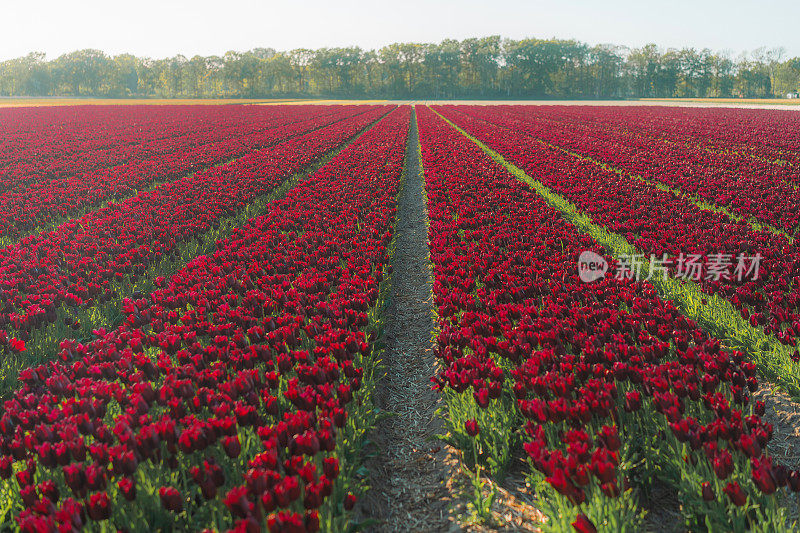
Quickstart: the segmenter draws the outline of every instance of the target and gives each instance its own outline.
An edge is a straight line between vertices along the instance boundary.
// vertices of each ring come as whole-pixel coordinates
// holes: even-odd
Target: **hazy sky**
[[[320,1],[190,0],[135,0],[124,2],[103,1],[33,0],[26,2],[5,0],[0,5],[0,60],[24,55],[31,51],[43,51],[51,59],[63,53],[83,48],[98,48],[112,55],[124,52],[157,58],[175,55],[220,55],[229,50],[245,51],[257,47],[271,47],[281,50],[351,45],[372,48],[399,41],[437,42],[445,38],[460,38],[498,34],[505,37],[574,38],[590,43],[613,43],[636,47],[652,41],[663,47],[690,46],[730,51],[733,55],[762,46],[784,46],[789,55],[800,55],[800,2],[793,0],[772,1],[718,0],[676,0],[655,2],[644,0],[547,1],[491,0],[483,2],[468,0]]]

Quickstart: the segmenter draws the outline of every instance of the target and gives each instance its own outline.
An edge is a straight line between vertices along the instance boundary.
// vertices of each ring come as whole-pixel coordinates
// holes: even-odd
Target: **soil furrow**
[[[428,244],[428,222],[423,172],[421,167],[416,119],[414,114],[407,144],[405,166],[399,195],[389,315],[385,339],[387,350],[383,367],[385,372],[377,393],[377,405],[388,414],[378,425],[372,439],[381,451],[367,463],[370,471],[372,489],[363,502],[361,510],[365,517],[375,519],[374,530],[388,532],[461,530],[451,519],[450,482],[453,477],[453,463],[445,447],[436,437],[444,432],[444,424],[437,414],[442,399],[431,388],[431,376],[435,375],[434,345],[433,341],[435,326],[432,290],[433,277]]]

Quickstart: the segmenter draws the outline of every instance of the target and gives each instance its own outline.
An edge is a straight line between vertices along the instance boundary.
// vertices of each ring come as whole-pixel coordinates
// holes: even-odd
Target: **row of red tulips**
[[[580,281],[576,267],[578,256],[584,249],[604,254],[599,245],[566,222],[539,197],[428,108],[419,108],[420,135],[429,202],[431,256],[435,271],[434,293],[440,328],[436,353],[443,366],[434,383],[447,397],[453,439],[474,459],[501,473],[516,439],[522,439],[536,480],[546,480],[542,501],[549,514],[545,529],[588,531],[638,531],[641,526],[636,494],[658,480],[677,489],[688,528],[737,531],[783,529],[785,520],[772,495],[782,487],[800,491],[800,474],[773,463],[764,451],[772,435],[772,426],[762,419],[764,405],[749,398],[758,387],[755,366],[740,353],[728,351],[669,303],[661,300],[650,284],[612,277],[589,284]]]
[[[723,108],[675,107],[637,107],[605,108],[566,107],[550,108],[553,118],[569,120],[576,123],[588,120],[592,126],[608,128],[613,131],[633,130],[667,142],[674,142],[701,147],[711,152],[736,158],[748,158],[757,160],[765,172],[780,172],[776,167],[793,166],[781,172],[784,178],[796,183],[800,182],[800,175],[797,168],[800,163],[800,143],[797,139],[800,131],[800,122],[796,113],[779,110],[756,110]]]
[[[0,192],[41,179],[62,178],[102,168],[115,166],[136,158],[141,158],[169,146],[169,140],[184,137],[191,143],[194,136],[215,136],[215,130],[235,128],[238,123],[250,123],[251,127],[287,111],[245,106],[230,107],[208,106],[142,106],[90,107],[77,107],[14,108],[0,110]]]
[[[589,124],[589,117],[574,122],[552,120],[545,110],[528,110],[529,106],[518,106],[490,112],[478,107],[453,109],[452,112],[463,112],[517,132],[523,132],[536,138],[622,170],[685,192],[711,204],[726,208],[736,215],[746,219],[754,218],[793,234],[800,229],[800,195],[796,186],[788,181],[792,172],[800,172],[800,168],[772,165],[767,170],[761,161],[752,158],[728,156],[712,153],[695,146],[662,142],[640,132],[631,125],[619,131],[601,129]],[[584,113],[589,116],[596,111],[589,107]]]
[[[544,145],[529,136],[454,112],[452,108],[441,108],[443,114],[452,118],[461,127],[499,152],[529,175],[576,205],[578,209],[590,215],[595,222],[624,237],[647,256],[653,255],[660,259],[665,255],[671,259],[670,269],[674,273],[678,265],[677,259],[695,254],[705,259],[714,254],[726,254],[733,263],[740,254],[752,257],[761,256],[758,277],[751,275],[739,280],[733,274],[734,264],[729,267],[729,279],[710,277],[704,271],[699,282],[704,291],[722,296],[730,301],[753,326],[763,326],[768,334],[775,334],[786,346],[796,345],[800,334],[800,251],[795,244],[784,237],[767,231],[756,231],[744,222],[733,222],[723,215],[699,208],[684,198],[654,188],[641,181],[611,171]]]
[[[193,174],[65,223],[51,232],[30,236],[13,246],[0,250],[0,288],[3,296],[0,311],[0,330],[7,329],[8,335],[26,342],[34,330],[70,316],[70,308],[92,309],[98,304],[117,299],[119,287],[133,288],[140,280],[157,275],[150,271],[163,260],[178,255],[180,245],[213,233],[223,219],[232,216],[257,199],[267,194],[293,174],[310,166],[313,162],[352,137],[392,108],[373,106],[363,113],[263,150],[253,152],[230,163]],[[34,353],[34,360],[52,355],[47,353]]]
[[[604,135],[623,141],[629,136],[636,142],[650,141],[651,149],[676,151],[677,157],[685,157],[690,154],[697,154],[695,162],[727,168],[740,168],[742,173],[754,175],[771,183],[779,182],[800,183],[800,168],[789,162],[799,155],[790,150],[779,150],[773,152],[775,138],[764,136],[750,144],[725,141],[726,133],[731,130],[737,133],[750,127],[747,122],[739,120],[745,113],[728,113],[723,108],[714,113],[714,125],[700,135],[688,125],[674,119],[670,127],[658,122],[665,114],[658,108],[635,108],[615,114],[612,110],[601,108],[585,108],[575,113],[555,113],[547,117],[561,124],[565,123],[594,131],[602,131]],[[784,124],[788,130],[778,135],[778,140],[799,126],[792,113],[780,113],[790,119]],[[771,120],[768,114],[759,118],[767,123]],[[687,152],[681,155],[680,150]]]
[[[23,372],[21,387],[5,405],[0,422],[0,470],[18,526],[24,531],[77,531],[95,521],[123,530],[216,530],[292,532],[345,529],[347,520],[342,511],[354,505],[356,449],[369,421],[373,338],[380,324],[380,298],[392,234],[397,191],[409,121],[409,107],[396,109],[307,180],[270,205],[267,214],[252,221],[219,244],[215,254],[198,257],[149,296],[124,300],[125,324],[112,331],[99,330],[91,344],[64,341],[58,360]]]
[[[152,130],[160,124],[164,127],[166,132],[184,130],[187,124],[198,120],[200,116],[225,115],[224,109],[205,109],[195,106],[184,108],[176,106],[165,106],[153,109],[140,106],[77,106],[45,107],[12,107],[0,109],[0,167],[16,163],[33,162],[37,160],[52,160],[58,155],[74,158],[81,152],[113,147],[126,139],[130,139],[134,142],[144,142],[153,138]],[[59,143],[52,142],[56,138],[61,138]]]
[[[0,196],[0,239],[15,240],[34,230],[49,230],[68,217],[74,217],[97,207],[106,201],[124,199],[156,183],[169,181],[229,160],[254,150],[263,148],[366,111],[366,107],[346,107],[288,106],[290,111],[273,112],[269,115],[255,113],[245,120],[209,131],[200,131],[169,138],[161,141],[136,145],[137,156],[128,157],[126,163],[66,177],[47,178],[40,175]]]

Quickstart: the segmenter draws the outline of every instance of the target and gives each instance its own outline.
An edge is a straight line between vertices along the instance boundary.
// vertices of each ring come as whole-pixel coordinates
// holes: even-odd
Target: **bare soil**
[[[396,227],[389,318],[386,330],[385,374],[379,386],[376,401],[380,409],[393,414],[378,425],[372,437],[381,450],[377,457],[369,461],[371,490],[362,502],[360,510],[364,517],[376,519],[375,531],[393,532],[410,531],[461,531],[451,515],[453,506],[451,481],[454,477],[454,463],[446,446],[436,438],[445,431],[443,421],[437,414],[442,399],[431,387],[431,377],[435,374],[432,278],[428,241],[428,223],[424,182],[418,149],[419,142],[415,118],[410,128],[402,183],[398,199],[398,218]]]

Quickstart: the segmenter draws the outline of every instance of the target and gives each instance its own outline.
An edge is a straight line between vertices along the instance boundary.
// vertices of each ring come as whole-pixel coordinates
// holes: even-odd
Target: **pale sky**
[[[356,45],[369,49],[395,42],[438,42],[445,38],[459,39],[499,34],[505,37],[574,38],[591,44],[611,43],[636,47],[652,41],[662,47],[691,47],[730,51],[734,56],[761,46],[786,48],[788,56],[800,56],[800,3],[796,0],[771,1],[722,0],[676,0],[655,2],[644,0],[550,0],[546,1],[498,0],[412,0],[266,1],[244,0],[136,0],[125,2],[89,0],[74,3],[67,0],[0,0],[0,60],[42,50],[50,60],[65,52],[86,48],[98,48],[112,55],[125,52],[156,58],[176,55],[220,55],[229,50],[245,51],[257,47],[270,47],[280,50]]]

